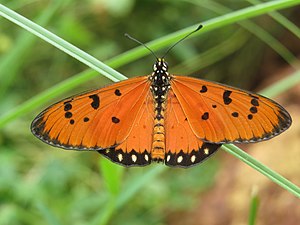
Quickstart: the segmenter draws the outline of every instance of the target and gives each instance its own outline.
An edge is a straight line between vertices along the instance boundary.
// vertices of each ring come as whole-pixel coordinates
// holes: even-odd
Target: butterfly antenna
[[[189,33],[185,36],[176,42],[170,47],[169,48],[163,56],[162,58],[164,58],[175,46],[187,38],[191,35],[199,30],[204,26],[200,24],[195,30]]]
[[[143,46],[150,51],[157,60],[158,60],[158,58],[154,52],[145,44],[136,39],[129,35],[130,34],[125,33],[125,35],[124,33],[125,37],[129,38],[130,40],[134,41]]]

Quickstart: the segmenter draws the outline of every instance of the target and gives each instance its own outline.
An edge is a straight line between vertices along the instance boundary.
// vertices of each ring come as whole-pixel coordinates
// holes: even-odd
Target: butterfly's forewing
[[[169,90],[168,96],[165,127],[166,131],[166,143],[165,164],[169,166],[176,167],[188,167],[200,163],[206,159],[214,153],[222,144],[217,144],[205,143],[194,134],[182,108],[178,100],[175,96],[172,90]]]
[[[291,118],[288,112],[275,102],[263,96],[259,95],[221,84],[193,78],[178,76],[174,76],[171,82],[171,87],[187,118],[188,122],[192,129],[194,134],[200,139],[207,142],[216,143],[226,143],[255,142],[265,140],[274,137],[288,128],[291,123]]]
[[[106,157],[119,164],[127,166],[142,166],[147,165],[151,163],[151,150],[153,129],[154,123],[153,119],[154,115],[153,108],[153,98],[150,90],[145,100],[142,104],[141,109],[131,127],[132,127],[130,133],[124,142],[117,146],[106,150],[97,151]]]
[[[107,87],[63,100],[49,107],[37,116],[31,125],[31,129],[34,134],[43,141],[51,145],[68,149],[100,150],[104,149],[111,148],[125,141],[132,129],[137,130],[133,126],[136,120],[140,119],[141,113],[145,111],[144,107],[146,99],[149,98],[149,91],[150,83],[147,76],[135,78],[114,84]],[[135,145],[131,145],[125,149],[130,148],[135,149]]]

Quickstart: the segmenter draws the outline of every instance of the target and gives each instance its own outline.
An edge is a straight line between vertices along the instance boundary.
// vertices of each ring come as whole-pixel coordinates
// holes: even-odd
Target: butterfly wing
[[[178,76],[173,76],[171,83],[171,88],[183,110],[185,116],[194,134],[200,139],[206,142],[217,143],[240,143],[255,142],[269,139],[279,134],[288,128],[291,124],[291,118],[287,111],[277,103],[263,96],[221,84],[194,78]]]
[[[165,165],[173,167],[189,167],[202,162],[210,156],[217,151],[221,144],[205,143],[194,134],[189,123],[181,105],[177,98],[172,90],[169,90],[168,96],[165,127],[166,131],[166,142]]]
[[[71,97],[61,101],[51,106],[39,114],[32,123],[31,128],[33,134],[43,141],[51,145],[67,149],[84,150],[102,150],[112,148],[119,145],[125,141],[133,129],[136,133],[136,129],[132,126],[137,124],[136,120],[140,120],[141,115],[145,117],[146,111],[143,109],[146,99],[149,103],[149,91],[150,83],[147,76],[135,78],[117,83],[104,88],[76,96]],[[127,141],[126,152],[129,148],[139,150],[134,143]],[[113,155],[106,154],[109,157]]]

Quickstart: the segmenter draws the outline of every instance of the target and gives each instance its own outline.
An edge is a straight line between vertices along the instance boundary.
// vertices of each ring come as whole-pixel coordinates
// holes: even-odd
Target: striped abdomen
[[[165,134],[164,119],[165,103],[158,104],[157,102],[155,110],[155,115],[153,132],[153,136],[152,151],[151,153],[153,161],[162,162],[164,161],[165,153]]]

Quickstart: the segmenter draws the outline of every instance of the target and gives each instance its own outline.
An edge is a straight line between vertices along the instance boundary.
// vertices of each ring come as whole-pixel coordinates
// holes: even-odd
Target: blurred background
[[[296,197],[231,155],[221,150],[206,162],[190,169],[169,169],[162,165],[152,165],[148,167],[124,169],[109,162],[96,153],[88,152],[64,151],[47,145],[34,138],[29,129],[32,120],[42,109],[59,99],[87,90],[97,88],[112,82],[100,75],[98,77],[77,87],[54,100],[52,99],[0,128],[0,224],[121,224],[126,225],[142,224],[155,225],[172,224],[203,225],[248,224],[249,209],[253,193],[256,193],[259,204],[256,224],[297,224],[300,220],[300,202]],[[165,0],[145,1],[123,0],[89,0],[85,1],[73,0],[56,1],[36,0],[2,0],[1,3],[21,14],[102,61],[108,60],[137,46],[134,42],[124,37],[124,33],[128,33],[144,43],[154,40],[176,31],[252,5],[260,1],[213,0],[177,1]],[[171,51],[166,58],[172,73],[208,79],[253,91],[259,91],[294,73],[299,67],[300,39],[270,15],[263,15],[243,22],[222,27],[182,42]],[[85,65],[7,20],[0,17],[0,117],[39,93],[89,68]],[[293,125],[289,130],[274,139],[262,143],[240,146],[251,155],[295,183],[300,185],[299,170],[300,155],[299,84],[274,99],[288,110],[293,118]],[[155,57],[148,55],[116,69],[128,77],[150,74]],[[300,22],[300,6],[295,6],[281,11],[277,18],[283,16],[298,29]],[[155,52],[159,56],[163,55],[166,49]]]

